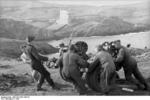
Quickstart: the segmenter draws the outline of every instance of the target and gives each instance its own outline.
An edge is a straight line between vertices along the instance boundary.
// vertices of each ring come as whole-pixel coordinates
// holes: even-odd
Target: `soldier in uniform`
[[[27,55],[25,51],[26,45],[22,45],[24,46],[21,46],[21,49],[22,53],[20,57],[23,62],[29,64],[31,64],[31,60]],[[40,77],[40,75],[37,71],[32,69],[31,72],[31,74],[35,82],[38,82]]]
[[[94,66],[98,65],[97,64],[101,65],[100,68],[101,69],[100,73],[101,71],[100,76],[100,87],[102,92],[104,93],[108,93],[110,90],[112,85],[114,85],[115,81],[115,77],[116,73],[115,70],[116,72],[114,61],[113,63],[113,59],[112,57],[109,53],[104,50],[102,45],[99,45],[97,48],[98,53],[97,53],[95,58],[93,62],[90,64],[89,68],[92,70],[91,68]]]
[[[31,44],[31,43],[34,39],[34,37],[32,36],[28,36],[26,40],[27,41],[27,45],[25,49],[25,51],[28,56],[31,60],[31,67],[34,71],[35,70],[40,73],[40,77],[39,82],[37,85],[37,91],[42,90],[42,89],[41,87],[44,82],[45,78],[46,80],[52,88],[53,89],[58,89],[60,88],[56,87],[53,81],[50,76],[50,74],[43,65],[42,62],[44,61],[48,61],[48,58],[41,55],[40,55],[34,45]]]
[[[141,88],[140,82],[141,83],[145,86],[144,89],[147,90],[149,89],[149,87],[146,81],[140,72],[137,66],[137,62],[130,54],[127,48],[121,45],[120,41],[116,41],[114,42],[115,44],[115,48],[119,50],[118,54],[117,55],[116,59],[114,59],[115,64],[116,63],[120,63],[118,64],[123,67],[125,75],[126,80],[131,82],[135,84],[140,88]],[[132,77],[132,73],[134,75],[137,80],[136,80]]]
[[[71,45],[69,49],[70,50],[66,52],[66,54],[65,52],[61,58],[63,59],[59,59],[59,65],[63,66],[62,72],[63,76],[65,79],[66,80],[73,83],[75,87],[79,93],[81,95],[86,93],[87,89],[85,86],[85,83],[81,77],[81,75],[80,71],[79,66],[82,67],[87,67],[88,65],[88,63],[79,56],[76,52],[76,47],[75,45]]]

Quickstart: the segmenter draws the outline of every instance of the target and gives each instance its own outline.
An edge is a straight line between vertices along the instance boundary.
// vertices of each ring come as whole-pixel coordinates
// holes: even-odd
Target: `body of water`
[[[132,47],[137,48],[145,49],[143,48],[147,47],[150,48],[150,31],[146,32],[134,33],[131,33],[123,35],[107,36],[100,36],[84,37],[73,37],[72,40],[74,44],[77,41],[85,41],[88,45],[89,49],[87,50],[90,52],[94,52],[95,47],[99,44],[104,43],[102,42],[108,41],[121,40],[122,44],[125,46],[130,43]],[[49,44],[53,45],[55,47],[59,45],[59,44],[63,42],[67,44],[68,44],[69,40],[69,38],[65,38],[67,39],[64,39],[56,41],[50,41]]]

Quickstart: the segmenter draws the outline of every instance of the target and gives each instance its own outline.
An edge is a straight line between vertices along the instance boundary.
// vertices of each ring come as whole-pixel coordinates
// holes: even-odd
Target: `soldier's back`
[[[68,53],[64,53],[63,58],[63,63],[64,67],[68,68],[69,67],[76,67],[77,66],[76,62],[77,56],[77,54],[70,52],[66,52]]]

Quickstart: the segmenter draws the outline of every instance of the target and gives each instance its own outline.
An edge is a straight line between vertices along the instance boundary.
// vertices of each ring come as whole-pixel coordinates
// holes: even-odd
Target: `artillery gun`
[[[85,79],[88,86],[90,88],[95,91],[100,92],[101,92],[100,81],[101,81],[100,77],[101,71],[101,64],[99,63],[93,65],[96,65],[94,66],[90,66],[92,67],[87,66],[88,71],[83,70],[79,70],[81,71],[81,74],[86,73],[85,75]],[[89,62],[89,64],[93,62],[89,60],[91,60],[91,55],[88,56],[86,53],[88,49],[88,46],[86,42],[82,41],[79,41],[75,43],[76,46],[78,50],[77,51],[79,52],[77,52],[82,58],[88,62]],[[104,47],[106,43],[107,43],[108,49],[106,51],[110,53],[113,56],[111,57],[116,57],[118,52],[114,45],[113,46],[113,42],[108,42],[102,44]],[[61,76],[63,80],[68,81],[63,75],[62,72],[63,66],[62,62],[58,64],[61,64],[59,65],[60,69],[59,68],[60,76]],[[115,63],[118,70],[121,68],[118,64]],[[50,62],[59,63],[55,60],[57,59],[52,59],[52,61]],[[119,79],[119,76],[116,72],[116,78]],[[54,67],[57,68],[58,68],[58,66]],[[50,67],[51,69],[51,66]]]
[[[100,67],[98,63],[96,66],[91,66],[94,68],[88,68],[88,67],[87,65],[87,69],[91,71],[89,72],[90,73],[86,72],[86,77],[85,75],[86,81],[87,83],[90,88],[95,91],[100,91],[101,89],[100,88],[100,84],[99,86],[100,82]],[[79,41],[75,43],[76,47],[77,45],[78,53],[83,59],[88,60],[89,58],[87,54],[86,56],[87,49],[88,51],[88,46],[86,42],[82,41]],[[62,71],[63,65],[60,65],[60,74],[63,80],[64,79],[65,81],[69,81],[63,76]],[[82,71],[81,73],[83,73]]]
[[[81,69],[83,68],[80,68],[81,74],[85,73],[85,79],[88,86],[90,88],[95,91],[99,92],[101,91],[100,84],[101,78],[100,80],[101,68],[101,64],[99,63],[93,65],[96,65],[94,66],[90,66],[92,67],[87,66],[88,71],[84,70]],[[79,41],[74,44],[76,45],[78,50],[77,50],[78,52],[77,53],[85,60],[90,63],[93,62],[89,60],[91,59],[86,53],[88,49],[88,46],[86,42],[82,41]],[[109,43],[108,45],[109,47],[108,51],[114,58],[116,55],[116,50],[112,44],[113,43]],[[62,72],[63,66],[62,61],[61,63],[56,61],[54,62],[53,60],[57,60],[55,59],[51,60],[53,61],[52,62],[61,64],[59,66],[60,68],[59,73],[60,71],[60,76],[61,76],[63,80],[68,81],[70,80],[68,80],[63,76]],[[58,68],[58,66],[54,67],[57,68]],[[117,77],[119,78],[118,74]],[[51,67],[52,66],[48,67],[51,68]]]

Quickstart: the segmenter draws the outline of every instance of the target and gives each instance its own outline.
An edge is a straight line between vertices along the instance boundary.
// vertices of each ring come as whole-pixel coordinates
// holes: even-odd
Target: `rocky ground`
[[[5,59],[4,57],[0,59],[0,94],[3,95],[78,95],[78,93],[77,92],[73,90],[73,88],[72,84],[69,83],[62,80],[59,74],[59,69],[48,69],[48,70],[51,74],[52,77],[58,86],[62,88],[61,89],[60,91],[54,90],[52,90],[50,86],[45,82],[43,85],[44,91],[36,91],[35,84],[31,76],[31,70],[28,64],[25,64],[21,62],[14,59],[6,58]],[[132,85],[125,85],[127,84],[123,81],[120,81],[119,84],[115,89],[111,91],[109,95],[150,95],[149,91],[147,91],[137,90],[136,86]],[[149,83],[150,85],[150,71],[149,67],[150,63],[150,52],[147,52],[137,56],[136,57],[138,61],[138,65],[140,70]],[[134,92],[129,92],[121,90],[123,89],[121,88],[126,87],[134,90]],[[90,91],[92,92],[88,95],[102,95],[101,93],[97,93],[93,91]],[[120,72],[119,70],[119,76],[120,74],[121,78],[125,78],[124,77],[122,69]]]

